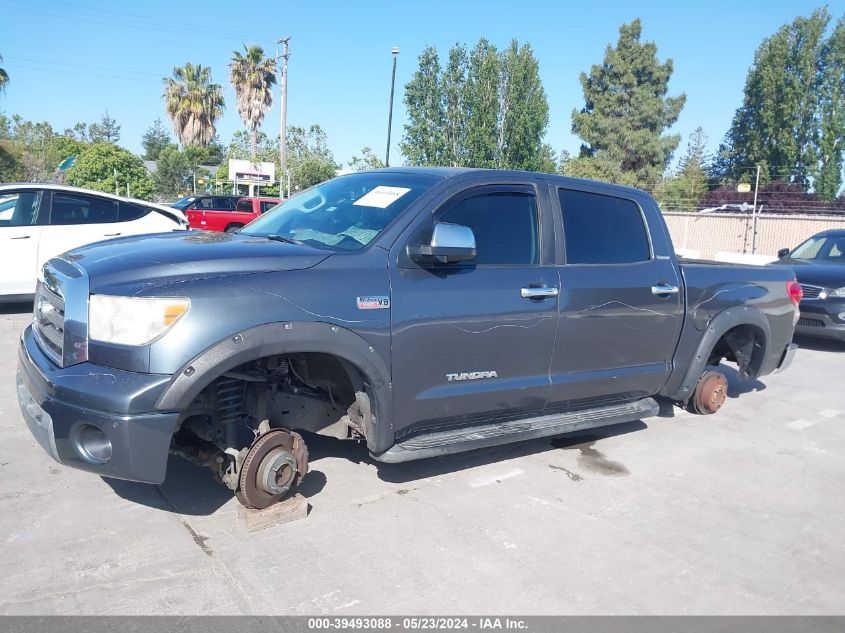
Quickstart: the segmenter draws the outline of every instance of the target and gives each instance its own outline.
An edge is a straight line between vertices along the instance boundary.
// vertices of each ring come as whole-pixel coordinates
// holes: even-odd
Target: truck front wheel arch
[[[159,411],[184,411],[204,389],[224,373],[252,361],[271,356],[300,353],[319,353],[333,356],[358,374],[366,384],[373,426],[367,436],[368,448],[373,451],[386,450],[393,443],[392,418],[389,371],[383,359],[365,339],[350,330],[324,322],[287,322],[264,324],[235,333],[208,348],[183,366],[171,379],[155,405]]]
[[[766,357],[767,347],[771,339],[770,328],[767,318],[761,311],[753,307],[740,306],[723,311],[715,316],[707,326],[691,359],[680,385],[661,394],[676,401],[685,402],[691,397],[698,382],[708,364],[715,364],[723,357],[737,362],[739,378],[746,382],[752,381],[759,375]]]

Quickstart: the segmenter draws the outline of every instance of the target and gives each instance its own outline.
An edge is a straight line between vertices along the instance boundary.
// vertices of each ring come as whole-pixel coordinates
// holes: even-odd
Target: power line
[[[74,75],[103,79],[138,82],[146,84],[156,84],[161,85],[161,80],[157,81],[150,79],[134,77],[129,77],[117,75],[110,75],[82,70],[80,71],[74,71]],[[46,68],[34,65],[17,63],[14,67],[35,71],[52,77],[55,73],[56,68]]]
[[[79,5],[75,5],[64,3],[60,6],[44,7],[33,7],[30,3],[19,0],[3,0],[2,4],[16,11],[25,11],[43,16],[57,18],[74,23],[81,22],[143,30],[148,33],[152,30],[183,35],[190,34],[201,37],[213,38],[219,40],[221,36],[236,39],[254,40],[256,35],[228,29],[199,25],[195,23],[175,24],[149,17]],[[75,7],[72,11],[64,7]],[[264,39],[271,39],[270,35]]]
[[[9,61],[18,61],[28,64],[35,64],[44,65],[52,68],[56,66],[66,67],[76,69],[80,69],[111,72],[117,73],[121,78],[125,74],[132,74],[158,78],[159,81],[163,80],[162,74],[146,71],[141,71],[90,65],[50,60],[45,60],[15,55],[5,57]]]

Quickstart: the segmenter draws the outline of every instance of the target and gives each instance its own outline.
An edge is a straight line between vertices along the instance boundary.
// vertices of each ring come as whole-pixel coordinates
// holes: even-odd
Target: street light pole
[[[385,166],[389,168],[389,160],[391,136],[392,120],[394,96],[395,81],[397,58],[399,51],[399,47],[393,47],[391,51],[393,59],[392,68],[392,74],[390,94],[389,112],[387,138],[386,156],[385,161]]]
[[[286,126],[287,104],[287,94],[288,88],[287,79],[289,51],[289,43],[290,37],[286,37],[279,40],[279,44],[283,44],[281,82],[280,81],[281,93],[280,120],[279,145],[280,171],[280,180],[285,177],[286,171]],[[288,188],[288,197],[290,196],[289,186]]]

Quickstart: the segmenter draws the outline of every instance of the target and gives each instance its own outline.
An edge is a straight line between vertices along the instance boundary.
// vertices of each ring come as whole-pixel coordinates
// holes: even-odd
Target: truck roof
[[[424,174],[446,179],[454,178],[471,174],[487,173],[496,174],[500,177],[515,176],[528,176],[546,180],[551,180],[562,185],[579,186],[588,185],[601,187],[611,191],[628,194],[649,195],[642,190],[628,186],[580,178],[576,178],[555,174],[517,170],[505,170],[484,168],[423,166],[419,167],[402,166],[398,167],[389,167],[366,171],[391,173]]]

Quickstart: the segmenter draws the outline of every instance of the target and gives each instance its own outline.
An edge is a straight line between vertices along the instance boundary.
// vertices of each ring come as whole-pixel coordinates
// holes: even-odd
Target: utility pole
[[[761,167],[758,163],[756,171],[756,179],[755,186],[753,207],[752,211],[753,217],[752,240],[752,255],[756,252],[757,219],[758,214],[757,209],[757,204],[759,184],[761,169]]]
[[[279,143],[280,173],[280,181],[284,178],[287,172],[286,159],[286,132],[287,98],[288,86],[287,77],[289,53],[289,43],[290,37],[286,37],[277,41],[283,45],[281,77],[280,85],[281,89],[280,122]],[[290,191],[288,186],[287,198],[290,196]]]
[[[389,160],[391,136],[392,119],[394,96],[395,79],[397,59],[399,51],[399,47],[393,47],[391,51],[393,60],[392,67],[392,74],[390,94],[389,112],[387,138],[386,156],[385,161],[385,166],[389,168]]]

